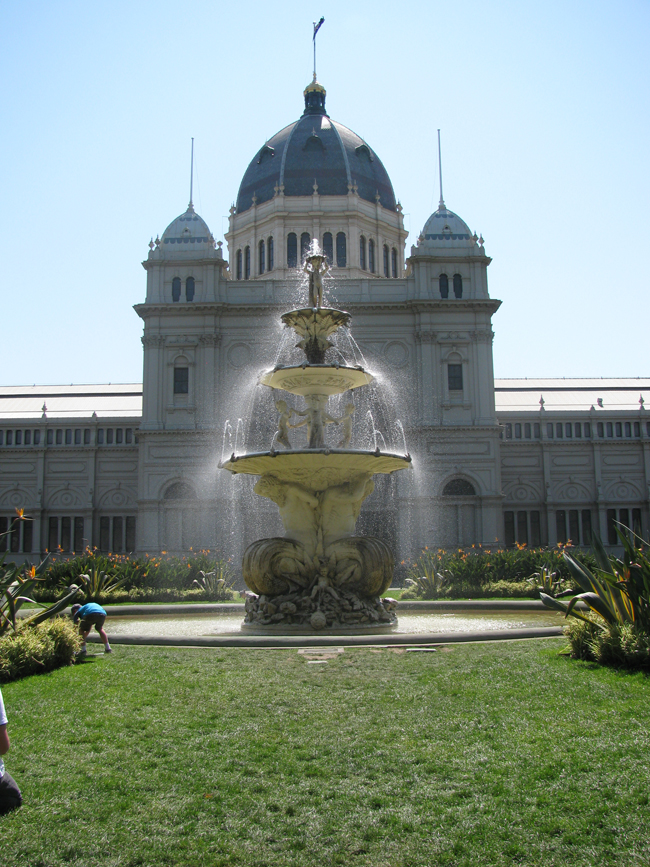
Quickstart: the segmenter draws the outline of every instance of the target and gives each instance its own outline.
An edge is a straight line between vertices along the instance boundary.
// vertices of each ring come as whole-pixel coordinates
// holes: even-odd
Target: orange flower
[[[15,508],[16,513],[19,520],[24,520],[24,509],[22,508]]]

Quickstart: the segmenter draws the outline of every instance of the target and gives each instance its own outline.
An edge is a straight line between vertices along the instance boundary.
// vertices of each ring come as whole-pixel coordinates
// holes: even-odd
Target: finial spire
[[[190,190],[190,194],[189,209],[193,209],[193,164],[194,142],[194,136],[191,139],[191,169]]]
[[[315,82],[317,81],[316,68],[316,36],[318,31],[324,22],[324,16],[319,21],[313,23],[313,52],[314,58],[313,81]]]
[[[439,209],[443,209],[446,208],[444,201],[443,194],[442,172],[441,157],[441,148],[440,133],[440,129],[438,129],[438,145],[439,167],[439,173],[440,195]]]

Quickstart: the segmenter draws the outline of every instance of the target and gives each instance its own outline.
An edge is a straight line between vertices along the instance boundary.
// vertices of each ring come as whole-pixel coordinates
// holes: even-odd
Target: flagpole
[[[313,22],[313,57],[314,65],[313,76],[315,82],[317,80],[316,67],[316,36],[325,19],[323,17],[317,22]]]

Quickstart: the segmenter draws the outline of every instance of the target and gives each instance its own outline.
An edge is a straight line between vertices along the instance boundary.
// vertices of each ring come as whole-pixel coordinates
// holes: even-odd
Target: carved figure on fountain
[[[329,415],[326,410],[328,395],[312,394],[305,397],[306,409],[302,411],[295,411],[296,415],[303,417],[303,421],[292,424],[291,427],[296,428],[307,425],[308,449],[319,449],[325,447],[325,428],[327,424],[339,424],[338,420]]]
[[[317,495],[304,486],[292,483],[282,482],[274,476],[269,474],[261,477],[254,488],[255,493],[272,500],[278,507],[287,538],[301,542],[309,550],[315,554],[319,525],[319,519],[320,501]]]
[[[277,400],[275,403],[276,408],[280,414],[278,421],[278,429],[273,440],[288,449],[291,449],[291,444],[288,437],[288,433],[290,425],[289,420],[296,410],[292,409],[290,411],[285,400]]]
[[[330,487],[320,494],[320,528],[322,532],[323,546],[327,549],[331,543],[340,539],[351,537],[354,533],[362,502],[374,491],[374,483],[370,474],[364,474],[341,485]]]

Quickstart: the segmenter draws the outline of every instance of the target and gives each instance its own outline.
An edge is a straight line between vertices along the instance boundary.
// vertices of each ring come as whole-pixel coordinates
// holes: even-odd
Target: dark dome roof
[[[254,194],[258,205],[273,198],[276,186],[284,186],[284,196],[312,196],[316,180],[319,195],[348,195],[348,185],[355,185],[360,198],[374,203],[378,192],[381,206],[390,210],[396,210],[396,202],[390,178],[377,155],[360,137],[344,126],[330,119],[325,110],[325,89],[316,82],[312,82],[305,91],[305,111],[299,120],[283,129],[270,139],[254,157],[245,173],[240,186],[236,206],[239,213],[251,208]]]

